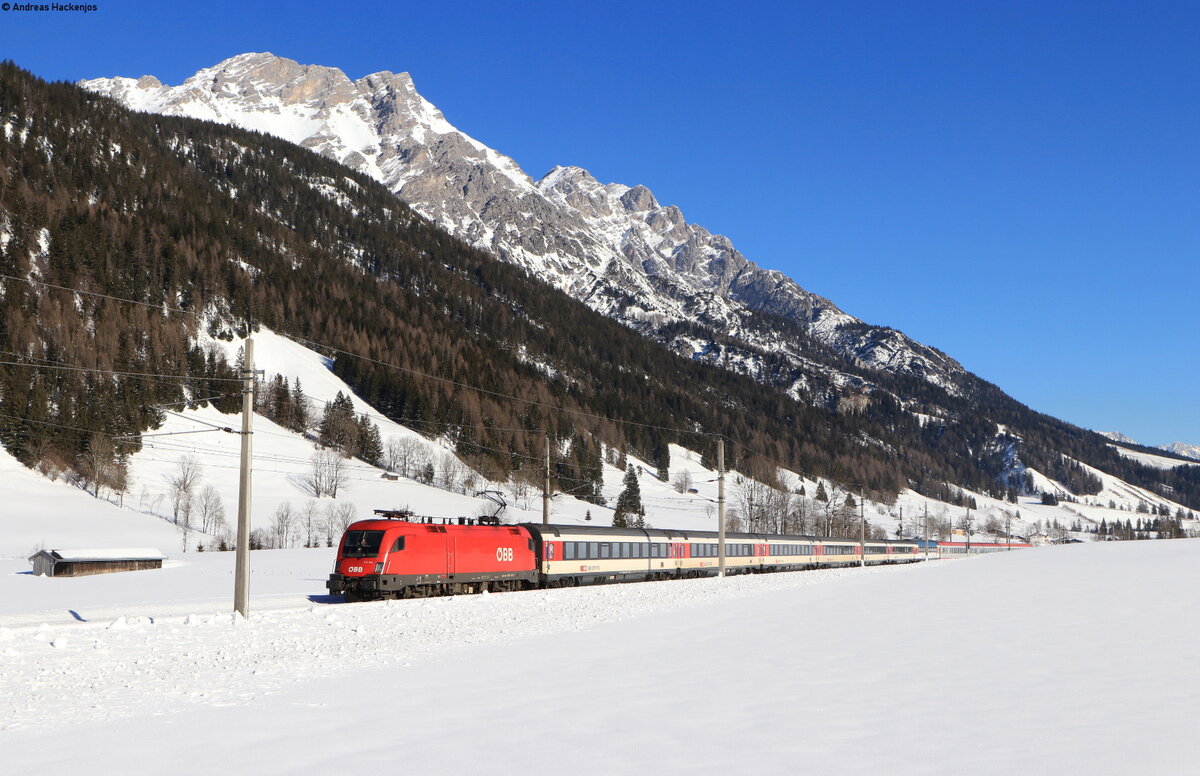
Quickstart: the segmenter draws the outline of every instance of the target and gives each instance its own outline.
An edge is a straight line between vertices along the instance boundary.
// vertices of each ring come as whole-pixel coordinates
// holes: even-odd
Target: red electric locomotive
[[[535,586],[538,578],[533,539],[526,529],[520,526],[441,524],[388,519],[359,521],[349,526],[340,543],[335,570],[327,583],[330,594],[343,596],[347,602],[383,598],[405,598],[490,591],[512,591]]]

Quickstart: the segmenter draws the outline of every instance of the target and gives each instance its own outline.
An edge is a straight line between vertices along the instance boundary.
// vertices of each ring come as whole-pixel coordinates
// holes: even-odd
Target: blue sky
[[[602,180],[645,185],[711,231],[726,234],[753,261],[785,272],[867,322],[895,327],[946,352],[1028,405],[1088,428],[1118,429],[1146,443],[1200,442],[1198,317],[1200,220],[1200,6],[1194,3],[914,2],[743,3],[404,3],[171,4],[100,1],[94,14],[0,12],[0,54],[50,80],[151,73],[172,84],[233,54],[258,50],[342,69],[354,78],[380,70],[409,71],[419,89],[459,128],[516,159],[535,178],[557,164],[582,165]]]

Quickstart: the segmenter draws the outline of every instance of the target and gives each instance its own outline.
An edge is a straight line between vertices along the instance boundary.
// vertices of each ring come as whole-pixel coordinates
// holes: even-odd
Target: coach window
[[[391,549],[391,552],[398,552],[403,550],[405,546],[405,537],[400,535],[395,541]]]
[[[599,551],[600,549],[599,558],[611,558],[611,547],[610,543],[599,543]]]

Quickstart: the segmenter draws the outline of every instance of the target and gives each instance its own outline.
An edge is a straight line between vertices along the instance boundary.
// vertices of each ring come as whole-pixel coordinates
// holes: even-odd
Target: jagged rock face
[[[957,393],[966,374],[957,362],[892,330],[867,326],[778,272],[762,269],[741,255],[728,239],[687,222],[677,206],[662,206],[646,187],[601,183],[579,167],[557,167],[535,183],[515,162],[455,129],[435,107],[418,94],[408,73],[379,72],[354,81],[335,68],[306,65],[264,53],[240,55],[198,72],[179,86],[163,86],[155,77],[94,79],[79,85],[143,111],[201,118],[274,134],[365,172],[391,188],[415,210],[463,240],[518,265],[597,309],[651,336],[657,336],[685,356],[719,362],[755,375],[757,351],[789,358],[796,372],[782,382],[797,397],[808,392],[814,367],[806,343],[753,313],[764,313],[784,319],[832,351],[867,366],[920,376]],[[663,331],[678,321],[696,323],[745,346],[737,359],[707,338],[670,339]],[[862,381],[833,374],[833,384]]]

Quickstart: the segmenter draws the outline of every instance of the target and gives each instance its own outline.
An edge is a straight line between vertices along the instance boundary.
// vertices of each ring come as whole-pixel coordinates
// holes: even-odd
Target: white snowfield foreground
[[[0,774],[68,767],[87,774],[190,773],[320,774],[363,769],[407,774],[692,773],[704,768],[727,773],[998,774],[1195,774],[1192,737],[1200,685],[1193,648],[1200,637],[1200,540],[1062,546],[994,555],[959,562],[346,605],[321,603],[321,582],[331,563],[330,550],[254,553],[256,591],[249,622],[227,614],[233,583],[221,555],[191,556],[191,565],[121,575],[65,580],[37,578],[5,566],[0,589]]]

